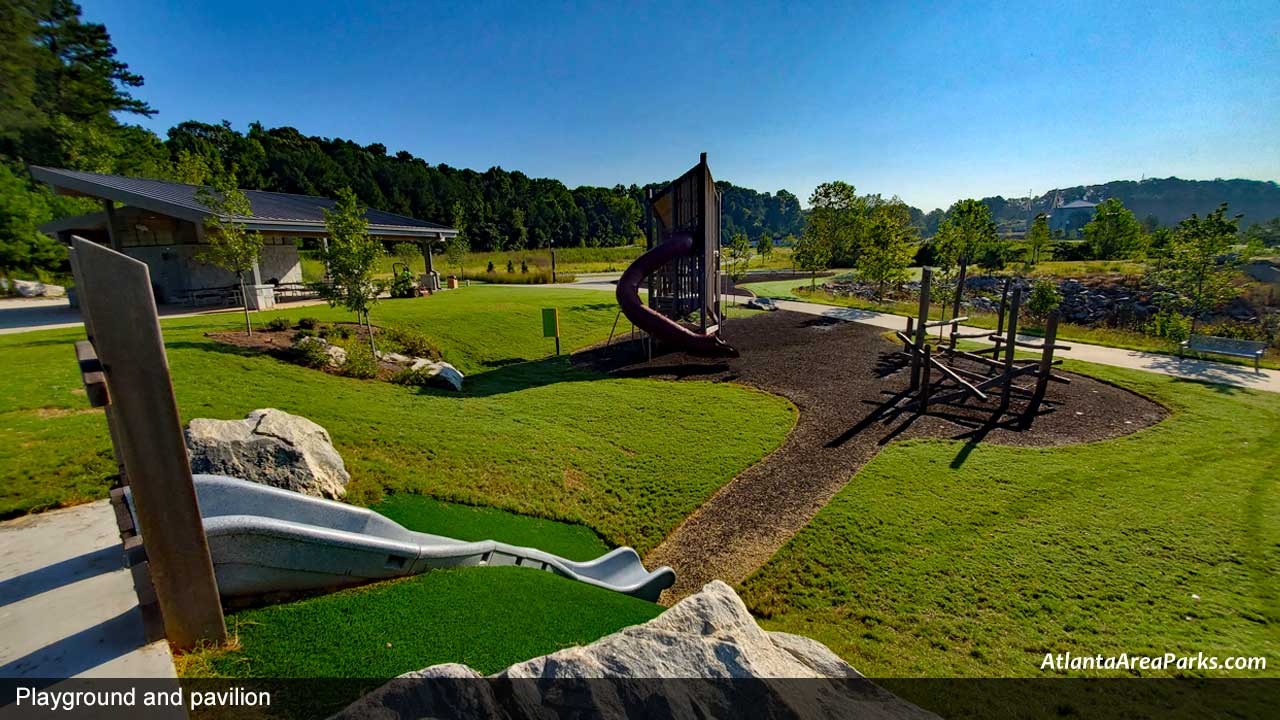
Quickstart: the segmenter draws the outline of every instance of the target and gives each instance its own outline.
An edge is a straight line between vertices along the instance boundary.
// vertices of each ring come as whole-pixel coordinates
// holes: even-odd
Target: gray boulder
[[[350,477],[326,430],[310,420],[275,409],[253,410],[244,420],[192,419],[185,434],[193,472],[224,475],[291,490],[314,496],[335,499],[343,498]]]
[[[323,348],[328,358],[327,362],[330,367],[341,367],[347,360],[347,351],[341,347],[330,343],[325,339],[313,336],[304,336],[294,343],[294,348],[301,348],[310,345],[318,345]]]
[[[441,361],[435,361],[425,358],[414,358],[409,366],[412,371],[425,371],[429,377],[438,385],[449,387],[460,392],[462,388],[464,375],[449,363]]]
[[[871,683],[824,645],[806,637],[761,630],[731,587],[715,580],[649,622],[633,626],[585,646],[569,648],[511,666],[482,683],[480,675],[465,665],[445,663],[399,677],[340,712],[338,718],[427,717],[693,717],[937,718]]]

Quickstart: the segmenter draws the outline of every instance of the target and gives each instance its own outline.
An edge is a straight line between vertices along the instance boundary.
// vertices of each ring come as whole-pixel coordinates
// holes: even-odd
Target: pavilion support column
[[[259,261],[255,260],[251,268],[250,283],[245,289],[246,296],[245,301],[250,310],[269,310],[275,307],[274,285],[263,284]]]
[[[106,215],[108,234],[112,249],[118,252],[122,252],[122,242],[116,228],[116,216],[114,210],[113,201],[104,199],[102,203]]]
[[[425,273],[420,279],[420,284],[433,292],[440,290],[439,279],[439,275],[434,269],[433,256],[430,240],[425,240],[421,242],[421,246],[425,262]]]

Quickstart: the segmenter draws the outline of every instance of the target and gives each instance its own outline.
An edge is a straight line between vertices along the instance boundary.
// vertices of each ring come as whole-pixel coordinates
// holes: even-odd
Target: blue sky
[[[138,94],[161,112],[142,123],[161,133],[184,119],[293,126],[305,133],[407,150],[432,162],[482,170],[494,165],[578,184],[642,183],[675,177],[707,150],[716,177],[760,190],[786,188],[805,199],[817,183],[845,179],[862,191],[896,195],[927,210],[969,196],[1038,194],[1054,187],[1148,176],[1278,178],[1280,174],[1280,2],[1194,3],[1084,2],[977,7],[976,3],[467,3],[82,0],[87,19],[106,23],[124,61],[147,79]]]

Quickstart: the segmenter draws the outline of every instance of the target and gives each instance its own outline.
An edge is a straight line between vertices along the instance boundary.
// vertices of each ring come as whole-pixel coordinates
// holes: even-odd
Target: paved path
[[[1280,393],[1280,371],[1267,369],[1256,371],[1251,367],[1189,358],[1181,359],[1175,356],[1094,345],[1065,340],[1072,350],[1056,352],[1055,356],[1074,359],[1112,366],[1153,372],[1192,380],[1230,385]],[[893,330],[905,330],[906,318],[899,315],[790,300],[774,300],[779,308],[811,315],[835,318]],[[615,285],[594,281],[525,287],[538,288],[555,287],[559,288],[614,291]],[[962,326],[962,332],[978,332],[979,328]],[[1024,336],[1025,340],[1038,341],[1036,337]],[[739,301],[746,301],[745,297],[739,295]]]
[[[11,334],[42,330],[72,328],[81,326],[82,322],[79,311],[70,307],[66,298],[48,298],[14,299],[0,299],[0,334]],[[239,307],[221,307],[196,310],[184,305],[160,305],[157,310],[162,318],[190,317],[226,313],[242,313],[243,309]],[[304,300],[277,304],[276,309],[280,310],[324,304],[324,300]]]
[[[130,571],[124,567],[123,552],[113,511],[107,499],[88,504],[25,517],[0,523],[0,678],[175,678],[175,672],[169,648],[165,640],[145,644],[142,618]]]

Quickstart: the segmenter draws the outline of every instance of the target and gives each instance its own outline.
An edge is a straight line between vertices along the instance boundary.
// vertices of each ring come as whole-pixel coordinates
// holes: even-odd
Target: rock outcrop
[[[253,410],[244,420],[195,419],[190,422],[185,434],[193,472],[224,475],[331,499],[343,498],[350,477],[326,430],[310,420],[275,409]]]
[[[13,292],[19,296],[27,298],[40,297],[65,297],[66,289],[62,286],[44,283],[39,281],[16,280],[11,280]],[[8,290],[10,281],[0,278],[0,290]]]
[[[336,368],[340,367],[346,362],[348,355],[347,351],[341,347],[330,343],[325,339],[313,336],[305,336],[300,338],[294,343],[293,347],[297,349],[304,348],[309,345],[317,345],[321,347],[327,356],[327,364],[331,367]]]
[[[761,630],[731,587],[715,580],[649,622],[626,629],[585,646],[570,648],[520,663],[485,679],[466,665],[446,664],[403,675],[346,708],[337,718],[423,717],[734,717],[937,718],[874,685],[825,646],[809,638]]]

